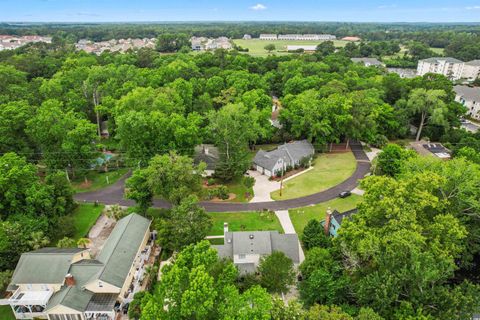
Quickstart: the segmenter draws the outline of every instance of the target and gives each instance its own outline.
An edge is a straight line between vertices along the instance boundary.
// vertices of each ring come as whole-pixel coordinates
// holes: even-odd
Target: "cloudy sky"
[[[455,1],[439,0],[382,0],[334,0],[330,1],[318,0],[267,0],[263,1],[227,0],[69,0],[0,0],[0,21],[69,22],[178,21],[238,21],[242,20],[253,21],[340,21],[375,22],[480,22],[480,0],[459,0]]]

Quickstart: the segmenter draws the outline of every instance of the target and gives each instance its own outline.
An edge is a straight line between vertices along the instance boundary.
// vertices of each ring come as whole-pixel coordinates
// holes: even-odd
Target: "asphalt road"
[[[247,203],[201,202],[201,205],[209,212],[227,212],[254,211],[266,209],[277,211],[278,210],[285,210],[317,204],[337,198],[339,193],[345,191],[350,191],[358,186],[358,181],[370,172],[370,163],[360,144],[352,144],[351,149],[357,161],[357,167],[353,175],[341,183],[331,188],[318,193],[303,197],[294,199],[269,202]],[[73,197],[79,202],[97,202],[109,205],[119,204],[125,206],[135,206],[135,201],[124,199],[124,185],[127,177],[124,177],[114,184],[106,188],[92,192],[78,193]],[[172,205],[163,200],[154,200],[153,208],[168,208]]]

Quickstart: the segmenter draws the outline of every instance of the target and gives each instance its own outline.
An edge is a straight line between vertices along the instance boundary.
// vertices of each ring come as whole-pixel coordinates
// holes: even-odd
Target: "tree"
[[[359,207],[359,213],[343,223],[337,238],[339,248],[342,248],[344,267],[348,271],[356,299],[360,305],[370,307],[386,318],[390,318],[403,302],[410,303],[414,311],[422,309],[429,314],[438,316],[447,310],[440,310],[436,300],[437,292],[446,286],[457,268],[456,259],[465,249],[466,228],[445,207],[445,202],[439,198],[443,180],[437,173],[419,173],[397,180],[387,177],[372,176],[362,182],[362,188],[366,191],[363,202]]]
[[[414,89],[410,94],[407,105],[412,115],[417,115],[420,117],[420,121],[417,132],[416,141],[419,141],[421,137],[423,127],[429,123],[444,126],[449,126],[445,119],[447,111],[446,105],[444,101],[446,93],[441,90]]]
[[[86,238],[81,238],[77,240],[77,243],[76,243],[78,247],[80,247],[87,248],[87,247],[90,243],[90,239]]]
[[[455,153],[455,157],[463,157],[470,161],[471,161],[477,164],[480,164],[480,152],[479,152],[474,149],[470,147],[462,147]]]
[[[156,49],[160,52],[175,52],[179,51],[184,46],[191,47],[191,44],[187,35],[183,33],[164,33],[159,35],[158,34]]]
[[[412,150],[408,150],[396,144],[390,144],[384,147],[380,153],[377,157],[375,169],[375,174],[386,175],[392,177],[394,177],[400,173],[403,162],[411,158],[416,157],[416,153]]]
[[[212,218],[207,214],[203,208],[198,205],[198,199],[194,196],[187,196],[186,198],[182,199],[179,205],[173,207],[170,213],[166,219],[161,219],[157,228],[159,241],[162,247],[177,251],[190,244],[197,243],[206,237],[212,226]]]
[[[250,166],[248,144],[255,141],[260,136],[266,134],[260,124],[260,114],[256,108],[249,111],[241,104],[231,104],[222,108],[217,112],[210,112],[208,116],[210,122],[209,129],[220,154],[220,158],[215,171],[215,175],[224,180],[229,181],[236,177],[242,176]]]
[[[321,247],[326,248],[331,246],[331,241],[329,236],[325,235],[324,228],[322,224],[317,219],[313,219],[308,222],[303,231],[301,238],[304,247],[308,250],[315,247]]]
[[[106,212],[107,217],[108,217],[115,220],[119,220],[124,217],[127,213],[126,210],[119,205],[118,204],[116,205],[109,206]],[[140,213],[144,213],[143,211]]]
[[[275,44],[269,44],[265,45],[264,49],[270,53],[275,50],[276,50],[276,48]]]
[[[4,104],[0,104],[0,153],[13,152],[28,153],[33,151],[33,144],[31,140],[25,132],[26,124],[28,120],[34,115],[34,108],[24,101],[14,101]]]
[[[335,51],[334,41],[322,41],[316,48],[316,53],[317,53],[322,57],[324,57],[334,53]]]
[[[139,169],[134,171],[132,176],[126,180],[126,191],[125,195],[127,199],[131,199],[135,201],[138,208],[139,214],[145,215],[148,209],[153,203],[153,196],[154,194],[149,184],[148,179],[148,172],[144,169]]]
[[[351,316],[343,311],[340,307],[334,306],[315,305],[309,309],[307,315],[307,319],[312,319],[333,320],[354,320]]]
[[[261,259],[258,269],[260,276],[260,284],[271,293],[285,293],[288,291],[288,287],[294,283],[295,279],[295,273],[293,269],[293,263],[291,259],[286,256],[283,252],[275,251],[272,254]]]
[[[65,237],[61,239],[57,242],[57,247],[60,248],[72,248],[77,246],[76,242],[74,239],[66,237]]]
[[[28,241],[28,243],[33,250],[37,250],[48,245],[50,241],[44,234],[42,231],[36,231],[38,232],[33,232],[31,235],[31,240]]]
[[[201,190],[202,175],[206,167],[205,162],[195,166],[192,159],[186,156],[177,155],[174,151],[167,155],[157,156],[153,157],[150,162],[144,173],[148,187],[154,194],[158,195],[174,204],[179,204],[181,200],[194,193]]]

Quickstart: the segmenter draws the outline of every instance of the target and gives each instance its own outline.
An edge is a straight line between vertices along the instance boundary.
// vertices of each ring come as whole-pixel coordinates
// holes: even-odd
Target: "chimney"
[[[328,207],[325,218],[324,229],[325,235],[329,236],[328,235],[330,234],[329,229],[330,231],[331,220],[331,216],[332,212],[330,207]]]
[[[229,231],[228,224],[227,222],[224,222],[224,234],[225,234]]]
[[[75,282],[76,283],[74,278],[72,274],[67,274],[65,277],[65,285],[69,287],[75,286]]]

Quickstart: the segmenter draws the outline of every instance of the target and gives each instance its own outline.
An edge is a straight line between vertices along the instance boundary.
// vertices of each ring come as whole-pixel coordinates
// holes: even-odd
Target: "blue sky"
[[[439,0],[334,0],[330,1],[316,0],[256,0],[252,1],[240,0],[82,0],[0,0],[0,21],[65,22],[98,22],[149,21],[238,21],[242,20],[253,21],[338,21],[373,22],[480,22],[480,0],[459,0],[455,1]]]

